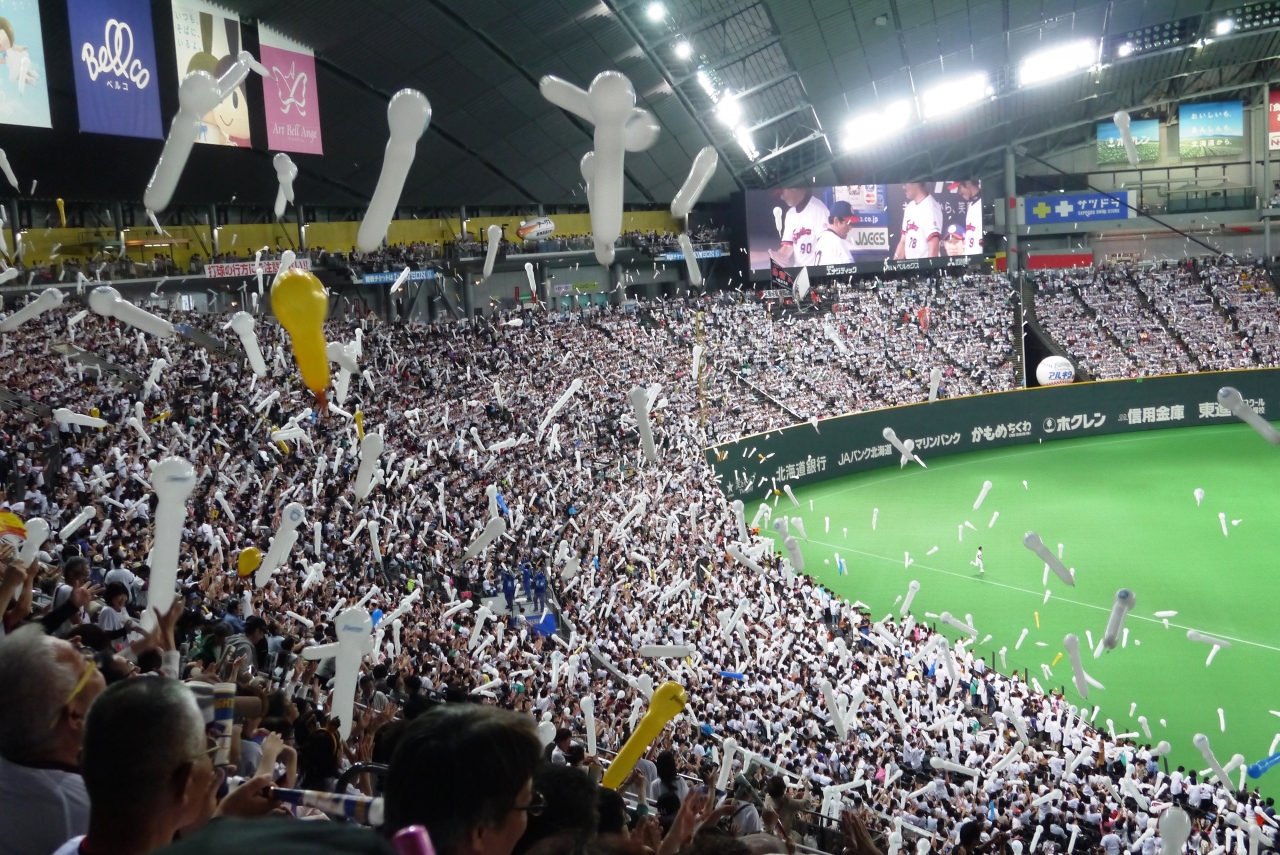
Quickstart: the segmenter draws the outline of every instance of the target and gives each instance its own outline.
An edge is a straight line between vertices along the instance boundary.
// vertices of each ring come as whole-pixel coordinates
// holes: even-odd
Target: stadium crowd
[[[287,339],[274,323],[257,323],[269,376],[215,358],[184,337],[156,340],[91,313],[76,323],[78,343],[141,378],[160,356],[168,362],[147,394],[49,349],[67,336],[74,300],[5,335],[0,385],[32,402],[0,416],[3,511],[46,520],[54,534],[28,566],[0,547],[0,855],[142,855],[181,837],[173,851],[210,852],[310,839],[313,849],[384,851],[374,838],[291,820],[209,821],[284,812],[318,818],[275,797],[291,787],[381,796],[387,834],[422,823],[440,855],[580,852],[771,853],[806,845],[842,855],[1061,852],[1155,854],[1162,845],[1156,814],[1181,804],[1194,824],[1185,851],[1205,855],[1246,843],[1238,824],[1260,827],[1262,847],[1273,848],[1272,803],[1185,770],[1162,770],[1148,737],[1095,730],[1084,710],[1025,675],[999,673],[968,635],[952,642],[909,615],[879,620],[789,569],[757,532],[743,546],[759,574],[725,554],[738,524],[701,452],[707,441],[805,417],[925,398],[930,367],[947,364],[946,395],[1012,386],[1003,279],[968,277],[837,292],[841,311],[816,319],[737,302],[652,304],[634,314],[542,315],[420,326],[351,321],[327,324],[328,341],[359,342],[361,373],[326,412],[300,384]],[[200,478],[186,515],[174,608],[144,632],[155,499],[147,464],[172,454],[189,458]],[[328,696],[337,663],[300,654],[337,638],[336,614],[353,603],[385,613],[404,607],[399,627],[380,627],[362,665],[352,722],[339,722]],[[670,679],[685,687],[689,705],[648,749],[620,790],[636,807],[598,785],[602,768],[636,728],[653,686]],[[304,536],[264,588],[237,574],[238,556],[251,545],[265,550],[287,502],[302,503],[319,539]],[[372,493],[362,502],[350,490],[357,466],[355,411],[387,443]],[[213,683],[236,683],[236,726],[230,749],[208,738]],[[652,385],[657,464],[643,463],[627,392]],[[712,414],[704,432],[690,352],[704,305]],[[65,428],[31,413],[45,406],[102,414],[106,429]],[[495,513],[506,517],[508,533],[471,561],[462,553]],[[851,727],[841,739],[820,690],[829,679]],[[1124,286],[1106,280],[1071,284],[1101,306]],[[223,317],[175,314],[172,319],[220,336]],[[687,658],[641,657],[647,644],[689,645]],[[588,755],[582,699],[593,697],[597,751]],[[544,429],[540,422],[576,377],[583,387]],[[297,424],[306,438],[273,444],[271,430]],[[87,506],[97,519],[58,535]],[[362,771],[368,762],[389,764],[385,777]],[[725,802],[713,791],[725,764]]]

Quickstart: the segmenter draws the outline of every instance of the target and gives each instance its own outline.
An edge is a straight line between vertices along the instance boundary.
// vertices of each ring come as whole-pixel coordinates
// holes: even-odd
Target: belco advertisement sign
[[[820,435],[807,423],[707,448],[706,455],[727,497],[756,498],[784,483],[808,483],[898,464],[900,455],[884,438],[883,429],[891,427],[901,440],[912,439],[923,459],[984,449],[1145,430],[1237,423],[1238,419],[1217,403],[1217,391],[1224,386],[1236,387],[1252,410],[1272,420],[1280,410],[1280,369],[1260,369],[1126,380],[1071,384],[941,400],[857,413],[822,421]]]

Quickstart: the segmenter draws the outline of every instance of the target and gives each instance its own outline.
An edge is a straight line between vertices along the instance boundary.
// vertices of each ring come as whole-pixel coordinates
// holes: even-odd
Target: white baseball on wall
[[[1036,378],[1040,386],[1046,386],[1070,383],[1076,378],[1073,365],[1067,358],[1060,356],[1050,356],[1040,362],[1036,370]]]

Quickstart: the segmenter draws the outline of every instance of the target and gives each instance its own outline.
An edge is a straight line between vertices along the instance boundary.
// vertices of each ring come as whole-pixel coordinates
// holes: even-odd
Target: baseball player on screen
[[[784,188],[778,192],[783,203],[789,206],[784,216],[779,251],[770,255],[783,267],[810,266],[818,264],[814,257],[817,238],[826,229],[830,216],[826,205],[806,188]]]
[[[943,225],[943,213],[940,203],[930,194],[927,183],[903,183],[903,188],[908,201],[904,208],[902,230],[893,256],[894,260],[931,258],[940,256],[940,243]]]
[[[853,216],[850,204],[842,200],[833,203],[828,222],[816,240],[813,255],[815,265],[840,265],[852,263],[852,255],[845,240],[853,224]]]

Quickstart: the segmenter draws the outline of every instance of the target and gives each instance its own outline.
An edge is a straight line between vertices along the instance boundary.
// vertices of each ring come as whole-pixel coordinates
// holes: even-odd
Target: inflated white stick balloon
[[[151,484],[157,500],[153,529],[153,543],[149,560],[151,575],[148,587],[148,607],[142,618],[143,627],[149,631],[156,626],[156,613],[165,614],[174,599],[182,532],[186,516],[186,503],[196,484],[196,473],[191,463],[181,457],[169,457],[157,464],[151,472]]]
[[[909,584],[908,591],[904,599],[900,609],[900,616],[907,616],[914,598],[920,589],[920,583],[916,580],[912,580]]]
[[[371,432],[366,434],[360,445],[360,463],[353,487],[353,491],[358,500],[364,500],[368,495],[371,489],[371,481],[379,456],[383,453],[384,441],[381,434]]]
[[[273,163],[278,179],[278,189],[274,205],[274,214],[278,221],[283,215],[286,208],[286,203],[292,204],[294,200],[294,194],[293,183],[298,173],[298,167],[285,152],[274,154]],[[281,270],[286,269],[282,263]]]
[[[783,484],[783,491],[797,508],[801,506],[797,498],[795,497],[791,487],[789,484]]]
[[[726,546],[726,552],[737,561],[749,569],[758,574],[763,574],[765,572],[761,566],[743,553],[736,544],[731,543]]]
[[[790,522],[802,538],[807,541],[809,540],[804,528],[803,519],[799,517],[791,517]]]
[[[76,413],[66,408],[58,408],[53,413],[55,420],[61,425],[76,425],[93,428],[105,428],[109,423],[102,419]]]
[[[935,769],[953,772],[966,775],[973,777],[977,777],[981,774],[979,769],[972,768],[935,756],[930,759],[930,765]]]
[[[1230,780],[1226,771],[1219,762],[1211,749],[1209,739],[1206,734],[1198,733],[1193,738],[1193,744],[1201,754],[1205,761],[1214,772],[1220,782],[1229,789]]]
[[[657,457],[656,447],[654,443],[647,400],[647,392],[644,387],[635,384],[629,392],[629,397],[638,428],[642,447],[646,460],[651,464],[656,463]]]
[[[1119,131],[1122,143],[1130,166],[1137,167],[1139,163],[1139,154],[1131,130],[1129,113],[1125,111],[1118,111],[1113,115],[1113,120]]]
[[[367,529],[370,537],[373,554],[375,562],[381,567],[383,558],[379,538],[379,523],[375,520],[369,522]]]
[[[951,615],[951,613],[945,611],[939,614],[939,620],[944,623],[970,635],[976,639],[977,633],[976,629]]]
[[[842,713],[838,705],[832,685],[829,680],[823,679],[820,687],[832,725],[835,730],[840,741],[845,742],[848,737],[847,727]]]
[[[681,233],[677,239],[682,251],[688,274],[690,283],[694,287],[701,287],[703,280],[701,271],[689,234]]]
[[[223,99],[222,80],[228,80],[233,68],[220,80],[216,80],[206,71],[193,71],[184,78],[179,89],[179,111],[172,121],[163,151],[145,191],[143,199],[145,208],[154,212],[163,211],[168,205],[200,131],[203,116],[220,104]],[[225,89],[228,94],[239,81]]]
[[[793,536],[789,536],[784,539],[784,546],[791,564],[793,571],[797,573],[803,572],[804,568],[804,559],[797,542]]]
[[[483,280],[487,281],[492,274],[503,232],[501,227],[496,224],[492,224],[488,227],[487,234],[487,247],[485,259],[483,267]]]
[[[976,501],[973,506],[973,510],[978,510],[983,502],[992,486],[992,482],[988,481],[985,480]]]
[[[688,645],[645,645],[638,648],[637,653],[641,658],[671,658],[682,659],[692,655],[696,649]]]
[[[929,402],[932,403],[936,401],[938,390],[942,376],[942,372],[940,368],[934,367],[930,373],[929,398]]]
[[[715,788],[717,792],[724,792],[732,771],[734,757],[738,749],[738,744],[735,738],[729,737],[724,739],[721,745],[721,758],[717,776]]]
[[[1233,644],[1227,640],[1204,634],[1194,629],[1187,630],[1187,638],[1192,641],[1207,643],[1219,647],[1230,648]]]
[[[714,173],[718,163],[718,154],[714,146],[706,146],[700,150],[693,162],[689,173],[673,200],[671,207],[672,215],[678,219],[687,217]]]
[[[60,306],[63,300],[63,292],[57,288],[47,288],[38,297],[0,322],[0,332],[9,332],[15,330],[22,324],[37,317],[47,311]],[[16,271],[16,266],[8,269]]]
[[[1038,534],[1032,530],[1024,535],[1023,542],[1024,546],[1038,555],[1059,577],[1067,586],[1075,586],[1074,578],[1068,569],[1063,564],[1060,559],[1047,548]]]
[[[168,364],[164,358],[158,358],[153,361],[152,367],[142,389],[142,397],[145,399],[149,397],[150,391],[156,387],[161,373]]]
[[[1219,390],[1217,398],[1220,405],[1227,409],[1235,416],[1251,426],[1269,443],[1273,445],[1280,445],[1280,433],[1265,419],[1246,404],[1238,390],[1232,387],[1224,387]]]
[[[1205,495],[1205,491],[1201,488],[1197,488],[1192,492],[1195,498],[1198,506],[1200,505]]]
[[[1158,822],[1161,841],[1160,855],[1180,855],[1192,829],[1191,821],[1187,813],[1180,807],[1174,805],[1167,809],[1161,816]]]
[[[382,168],[376,188],[357,235],[357,244],[362,252],[371,252],[379,247],[385,237],[416,154],[416,145],[430,122],[432,110],[427,98],[421,92],[406,88],[396,93],[388,103],[387,114],[390,135],[385,149]]]
[[[1100,647],[1095,652],[1095,658],[1099,658],[1101,649],[1114,649],[1119,645],[1125,619],[1128,613],[1133,609],[1136,599],[1134,592],[1126,588],[1117,590],[1113,605]]]
[[[50,531],[47,521],[41,518],[35,518],[27,521],[25,525],[26,531],[26,536],[17,559],[19,566],[25,569],[35,560],[43,544],[47,541]]]
[[[6,179],[15,190],[20,190],[19,183],[9,161],[5,152],[0,149],[0,171],[2,171]]]
[[[336,659],[330,715],[337,716],[340,722],[339,733],[344,741],[349,737],[353,719],[355,695],[361,662],[372,641],[373,624],[369,612],[359,608],[349,608],[337,616],[335,623],[338,642],[304,648],[302,656],[309,660],[316,661],[332,657]]]
[[[255,321],[252,315],[244,311],[239,311],[233,315],[227,326],[231,328],[240,340],[250,363],[251,368],[254,374],[259,377],[267,377],[267,367],[262,353],[259,344],[255,329]]]
[[[569,400],[582,386],[583,381],[579,378],[575,378],[571,383],[567,390],[560,396],[549,410],[539,425],[536,440],[540,442],[541,437],[547,426],[559,411],[567,404]]]
[[[891,427],[885,427],[882,432],[883,437],[889,442],[905,457],[909,460],[913,460],[921,465],[922,467],[927,468],[921,459],[917,456],[900,441],[895,432]]]
[[[110,286],[95,287],[90,293],[88,299],[91,310],[104,317],[113,317],[122,322],[159,338],[173,337],[176,333],[170,322],[140,308],[122,298],[117,290]]]
[[[481,534],[469,545],[461,560],[466,561],[478,555],[499,537],[506,532],[506,522],[504,517],[496,517],[489,520]]]
[[[97,511],[95,507],[90,506],[85,508],[73,519],[59,531],[59,539],[65,541],[74,533],[85,524],[97,517]]]
[[[1079,695],[1083,698],[1088,699],[1089,685],[1084,671],[1080,653],[1078,636],[1073,633],[1064,636],[1063,645],[1067,652],[1073,669],[1073,681]]]
[[[343,344],[339,342],[329,342],[326,346],[326,356],[328,360],[339,365],[341,369],[345,370],[351,374],[359,374],[360,370],[352,343]]]
[[[585,723],[586,751],[588,756],[595,756],[597,748],[597,742],[596,723],[594,713],[594,698],[591,694],[581,698],[579,703],[584,716]]]
[[[744,515],[745,508],[744,503],[740,500],[735,499],[731,504],[731,508],[733,512],[737,528],[739,542],[745,544],[749,543],[750,538]]]
[[[297,502],[291,502],[283,509],[279,526],[268,550],[255,572],[255,585],[259,588],[264,587],[278,568],[284,565],[299,535],[298,528],[305,520],[305,508]]]

